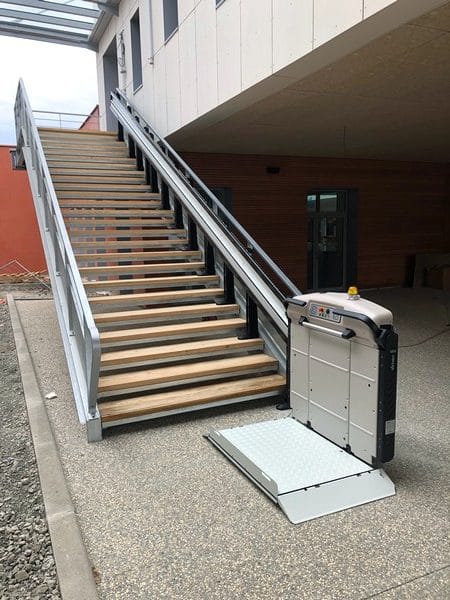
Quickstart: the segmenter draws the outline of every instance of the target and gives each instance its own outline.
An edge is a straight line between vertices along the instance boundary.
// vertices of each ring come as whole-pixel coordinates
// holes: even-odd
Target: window
[[[216,4],[216,8],[217,8],[226,0],[215,0]]]
[[[176,30],[178,27],[178,11],[177,0],[163,0],[164,24],[164,31],[165,41],[167,41]]]
[[[142,84],[142,70],[141,47],[140,26],[139,15],[139,11],[138,9],[130,21],[131,37],[132,70],[133,80],[133,90],[136,91]]]

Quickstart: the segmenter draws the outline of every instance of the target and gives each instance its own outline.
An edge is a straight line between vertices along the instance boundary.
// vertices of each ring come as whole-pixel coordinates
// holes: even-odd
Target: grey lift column
[[[210,431],[209,439],[218,448],[274,501],[278,503],[292,523],[298,523],[395,494],[395,486],[379,465],[393,458],[394,446],[397,358],[397,336],[392,327],[392,315],[389,311],[354,294],[331,293],[321,294],[315,293],[292,298],[287,307],[290,323],[290,398],[293,416],[236,428]]]

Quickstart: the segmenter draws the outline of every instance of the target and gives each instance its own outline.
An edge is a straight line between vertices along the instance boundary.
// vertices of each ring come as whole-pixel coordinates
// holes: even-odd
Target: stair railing
[[[129,156],[136,159],[137,168],[145,172],[146,179],[153,191],[161,193],[163,208],[172,208],[175,213],[175,227],[187,225],[190,248],[196,249],[199,243],[198,238],[201,233],[207,272],[212,273],[216,270],[220,272],[225,290],[225,300],[231,302],[238,298],[245,311],[247,322],[247,337],[256,337],[262,329],[268,346],[280,361],[281,370],[286,371],[286,343],[288,336],[288,323],[285,306],[286,298],[302,293],[283,272],[177,153],[145,120],[119,89],[111,94],[111,110],[118,120],[118,140],[127,140]]]
[[[23,81],[20,79],[14,108],[17,135],[16,164],[25,164],[27,170],[53,292],[56,309],[80,422],[87,422],[88,440],[93,441],[101,438],[101,427],[97,404],[97,393],[100,364],[100,338],[81,279],[51,178],[38,132]]]

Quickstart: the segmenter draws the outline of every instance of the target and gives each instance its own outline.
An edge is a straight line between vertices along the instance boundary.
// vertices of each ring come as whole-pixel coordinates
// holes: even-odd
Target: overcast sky
[[[89,114],[98,101],[95,60],[95,52],[74,47],[3,36],[0,36],[0,144],[10,144],[15,142],[15,135],[13,107],[19,78],[23,79],[33,109]]]

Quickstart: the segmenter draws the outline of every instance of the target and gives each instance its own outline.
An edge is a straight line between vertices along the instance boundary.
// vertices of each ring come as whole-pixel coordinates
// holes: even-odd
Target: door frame
[[[329,193],[345,193],[346,197],[346,206],[344,210],[343,258],[343,286],[336,288],[308,288],[308,291],[313,291],[333,290],[338,291],[345,290],[351,285],[357,285],[358,242],[357,235],[358,201],[358,190],[354,188],[330,187],[315,187],[307,191],[305,202],[305,209],[306,207],[307,196],[315,194],[317,195]],[[308,270],[308,250],[306,247],[306,269]],[[307,219],[309,220],[311,213],[307,213]],[[306,283],[308,280],[308,271],[306,275]],[[313,244],[317,244],[316,238]],[[316,214],[320,214],[319,210]]]

